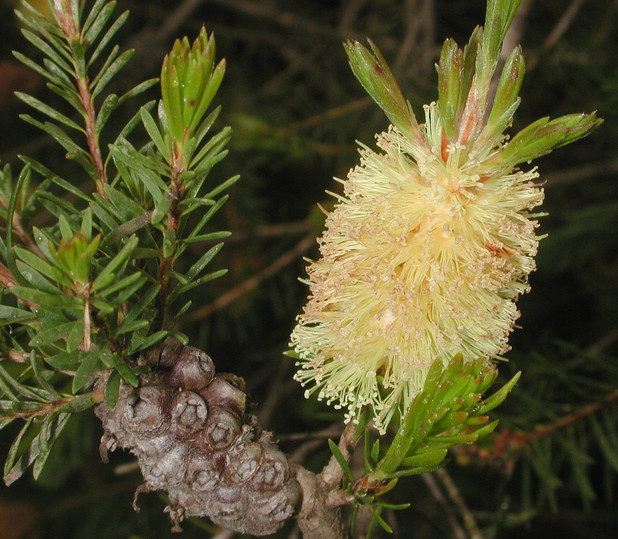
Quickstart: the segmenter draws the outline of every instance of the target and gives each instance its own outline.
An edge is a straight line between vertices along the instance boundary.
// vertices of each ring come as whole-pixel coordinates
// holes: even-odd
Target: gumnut
[[[212,405],[205,429],[201,433],[197,441],[200,446],[207,447],[217,450],[222,450],[228,447],[233,443],[240,433],[242,429],[240,420],[236,414],[224,408]]]
[[[247,482],[256,474],[260,467],[263,453],[263,449],[261,445],[257,443],[252,443],[243,448],[240,452],[230,457],[230,462],[226,469],[226,479],[231,483],[241,484]]]

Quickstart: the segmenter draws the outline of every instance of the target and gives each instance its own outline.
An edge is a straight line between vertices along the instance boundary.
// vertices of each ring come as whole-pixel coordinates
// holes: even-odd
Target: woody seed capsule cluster
[[[129,449],[138,459],[145,483],[137,492],[167,490],[171,503],[167,509],[175,526],[186,517],[208,515],[215,524],[253,535],[273,534],[294,512],[299,500],[299,485],[290,472],[287,460],[271,441],[268,433],[260,432],[245,416],[245,396],[241,380],[231,375],[215,375],[213,362],[205,353],[190,347],[184,347],[173,341],[167,341],[162,351],[160,365],[167,369],[158,373],[143,376],[137,390],[123,384],[116,406],[111,410],[105,403],[98,405],[97,412],[105,430],[101,443],[102,454],[105,459],[108,451],[120,447]]]

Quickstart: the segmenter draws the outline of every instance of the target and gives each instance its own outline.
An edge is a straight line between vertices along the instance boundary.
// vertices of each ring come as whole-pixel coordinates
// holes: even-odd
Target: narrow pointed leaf
[[[100,360],[98,351],[91,351],[83,354],[79,365],[72,382],[72,392],[75,394],[84,387],[91,377],[93,372],[103,369],[103,365]]]
[[[114,94],[110,94],[106,96],[100,108],[96,120],[96,126],[95,131],[98,136],[101,133],[107,122],[111,114],[116,108],[119,102],[118,96]]]
[[[226,274],[228,270],[226,268],[221,270],[215,271],[207,274],[199,278],[194,280],[188,284],[180,287],[174,290],[172,295],[174,298],[179,296],[191,290],[196,287],[204,284],[220,277]]]
[[[130,238],[120,251],[105,267],[99,274],[92,284],[92,290],[95,292],[101,288],[109,284],[111,278],[113,279],[115,273],[130,257],[135,248],[137,247],[138,241],[138,237]]]
[[[138,387],[139,383],[139,380],[137,376],[129,367],[121,357],[116,354],[115,353],[112,357],[114,367],[123,380],[133,387]]]
[[[96,40],[103,28],[111,18],[117,2],[110,2],[106,4],[101,4],[99,1],[89,12],[89,14],[82,28],[82,38],[85,43],[92,43]]]
[[[158,284],[152,286],[147,292],[142,294],[140,300],[131,307],[128,312],[125,318],[124,322],[128,323],[136,319],[140,316],[157,295],[160,289],[160,285]]]
[[[171,161],[171,149],[168,144],[165,143],[164,139],[155,122],[149,112],[142,108],[140,111],[142,121],[152,141],[168,163]]]
[[[83,133],[84,129],[66,116],[36,98],[22,92],[15,92],[16,97],[36,110],[49,117],[53,120]]]
[[[382,109],[390,121],[404,133],[408,134],[415,138],[420,136],[419,128],[415,117],[409,105],[403,96],[395,79],[388,65],[375,45],[369,40],[372,52],[356,41],[349,41],[344,45],[353,73],[367,92]]]
[[[88,65],[92,66],[102,53],[109,43],[113,37],[124,24],[129,16],[129,12],[125,11],[117,18],[107,31],[103,37],[99,42],[96,47],[96,48],[90,57],[88,61]]]
[[[92,96],[95,97],[104,89],[114,76],[122,70],[134,55],[135,51],[133,50],[127,50],[118,57],[111,65],[107,66],[99,72],[99,75],[94,80],[92,84]]]
[[[72,75],[73,71],[71,67],[71,58],[63,45],[64,44],[57,43],[54,37],[52,37],[47,41],[43,40],[39,35],[28,30],[24,29],[22,33],[25,38],[48,57],[56,65],[64,70],[67,74]]]
[[[21,447],[22,441],[32,424],[34,418],[30,417],[23,426],[11,445],[5,461],[4,472],[4,479],[5,485],[9,486],[24,474],[26,467],[21,467],[17,469],[14,468],[15,464],[17,461]]]
[[[99,297],[103,297],[104,298],[112,294],[118,293],[119,291],[124,289],[134,284],[143,278],[141,273],[142,272],[138,271],[112,283],[106,287],[102,287],[98,290],[97,295]]]
[[[186,274],[186,278],[190,281],[196,278],[202,271],[206,266],[222,248],[224,244],[220,243],[214,246],[201,256],[199,260],[194,264],[191,267]]]
[[[503,69],[498,85],[492,108],[485,129],[487,133],[481,138],[490,138],[501,134],[508,126],[519,104],[519,100],[518,96],[525,72],[525,63],[520,46],[512,51],[507,60]]]
[[[373,517],[377,522],[387,533],[392,534],[393,532],[392,528],[387,524],[381,516],[380,513],[380,508],[376,509],[372,506],[370,505],[368,506],[373,516]]]
[[[509,382],[508,382],[492,395],[486,399],[477,407],[475,409],[472,415],[477,416],[484,415],[501,404],[520,378],[521,374],[521,370],[513,376]]]
[[[129,353],[134,355],[134,353],[148,348],[154,345],[159,342],[163,339],[168,335],[168,330],[161,330],[145,338],[135,349],[131,348]]]
[[[127,100],[132,98],[146,91],[153,86],[156,85],[159,80],[158,78],[151,78],[137,85],[128,91],[120,97],[118,103],[121,104]],[[149,111],[152,107],[148,107]]]
[[[18,260],[16,264],[21,276],[31,285],[35,288],[47,293],[56,294],[59,292],[58,287],[54,285],[44,276],[46,274],[38,271],[31,266],[24,263]],[[70,286],[73,283],[63,274],[58,282],[66,286]]]
[[[211,191],[207,193],[204,197],[210,199],[215,197],[223,191],[225,190],[235,183],[240,179],[240,175],[237,175],[230,178]]]
[[[109,409],[113,409],[115,407],[119,394],[120,382],[121,378],[118,371],[113,371],[110,375],[106,385],[105,396],[105,401]]]
[[[330,439],[328,439],[328,442],[331,452],[344,473],[348,479],[352,482],[354,481],[353,473],[348,463],[337,445]]]

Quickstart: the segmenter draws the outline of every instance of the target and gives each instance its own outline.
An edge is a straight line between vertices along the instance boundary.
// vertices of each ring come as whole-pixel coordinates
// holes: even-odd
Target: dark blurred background
[[[281,439],[283,449],[317,471],[329,458],[325,437],[337,437],[340,416],[324,406],[303,399],[301,389],[292,381],[293,361],[284,357],[289,334],[306,297],[303,257],[314,257],[323,219],[317,204],[332,208],[333,198],[324,193],[341,189],[332,176],[344,178],[357,161],[356,140],[372,146],[374,134],[388,126],[383,114],[366,96],[349,69],[341,42],[370,36],[381,49],[422,121],[422,104],[436,99],[436,63],[443,40],[450,35],[462,46],[475,26],[484,20],[485,1],[404,0],[118,0],[117,12],[129,9],[132,15],[120,34],[122,46],[137,48],[136,56],[112,88],[120,93],[146,78],[157,76],[163,56],[177,36],[195,37],[202,25],[215,33],[219,57],[227,58],[227,74],[216,101],[224,107],[219,124],[234,127],[229,156],[212,171],[212,183],[241,174],[216,225],[234,233],[215,263],[230,270],[226,276],[199,290],[182,330],[211,355],[220,371],[231,371],[245,378],[261,421]],[[386,515],[398,538],[465,538],[462,514],[471,516],[485,537],[613,538],[618,525],[615,496],[618,465],[618,436],[616,428],[618,309],[618,123],[618,0],[524,0],[510,39],[522,43],[528,66],[515,130],[542,116],[596,111],[606,122],[588,138],[537,161],[547,194],[540,230],[549,236],[542,241],[531,293],[520,299],[520,327],[513,334],[503,379],[520,368],[524,373],[517,389],[497,415],[503,420],[496,439],[482,450],[456,451],[445,475],[404,479],[389,499],[394,503],[412,502],[410,509]],[[4,538],[157,538],[170,536],[163,495],[142,495],[139,514],[131,510],[131,499],[140,479],[129,454],[114,454],[111,465],[102,465],[97,452],[101,428],[89,412],[73,417],[38,483],[25,477],[9,489],[0,486],[0,536]],[[74,171],[54,142],[17,118],[27,109],[11,94],[18,89],[48,100],[50,94],[41,80],[11,57],[12,48],[36,55],[21,36],[12,1],[1,0],[0,21],[0,160],[19,168],[18,154],[33,155],[70,179]],[[234,537],[202,521],[190,520],[181,537]],[[116,130],[144,103],[137,100],[115,115]],[[2,431],[0,447],[3,457],[11,440]],[[457,489],[465,505],[452,502],[453,487]],[[277,536],[295,536],[290,525]],[[192,255],[209,247],[199,244]]]

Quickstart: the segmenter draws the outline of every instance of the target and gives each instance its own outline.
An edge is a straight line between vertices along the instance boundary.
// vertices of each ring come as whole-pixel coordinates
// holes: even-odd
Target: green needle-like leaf
[[[140,111],[142,121],[151,139],[168,163],[171,161],[171,152],[172,148],[164,140],[164,138],[149,112],[142,108]]]
[[[126,263],[137,246],[138,242],[138,237],[132,237],[112,259],[99,274],[92,284],[92,290],[96,292],[108,285],[115,279],[115,273]]]
[[[56,121],[78,131],[84,133],[84,129],[68,117],[46,104],[36,98],[22,92],[15,92],[16,97],[36,110]]]
[[[115,110],[119,103],[119,99],[117,95],[113,94],[108,94],[101,105],[99,112],[96,119],[96,126],[95,131],[97,135],[100,135],[108,120],[112,112]]]
[[[88,60],[88,65],[92,66],[103,52],[114,36],[124,24],[129,16],[129,11],[124,11],[113,23],[98,43],[95,49]]]
[[[490,139],[500,136],[503,132],[510,124],[513,116],[519,104],[520,100],[518,96],[525,72],[525,63],[520,46],[512,51],[507,60],[503,69],[498,85],[492,108],[483,134],[483,138]]]
[[[450,140],[453,140],[455,135],[455,128],[462,111],[462,107],[465,99],[463,82],[464,64],[463,52],[452,39],[447,39],[443,46],[439,65],[437,66],[438,74],[438,80],[439,102],[441,115],[444,121],[444,125],[446,133]]]
[[[92,43],[96,40],[103,28],[111,18],[116,5],[116,1],[110,1],[98,0],[89,12],[88,16],[83,24],[82,33],[84,42],[88,43]]]
[[[375,45],[369,39],[372,53],[357,41],[348,41],[344,45],[353,73],[367,92],[382,109],[391,122],[404,133],[416,139],[420,136],[419,126],[412,110],[402,93],[388,65]]]
[[[350,482],[354,481],[353,473],[349,465],[336,443],[335,443],[330,439],[328,439],[328,442],[331,452],[344,473]]]
[[[72,382],[72,392],[75,394],[83,388],[89,380],[93,372],[103,369],[103,365],[100,360],[100,355],[98,351],[91,351],[83,354],[78,368]]]
[[[482,402],[479,406],[474,409],[473,415],[478,416],[483,415],[500,405],[515,385],[521,376],[521,372],[517,372],[510,381],[488,398]]]
[[[134,50],[128,50],[123,53],[108,66],[104,66],[95,79],[92,84],[92,96],[95,97],[105,88],[112,78],[118,74],[123,69],[133,56],[135,52]]]

